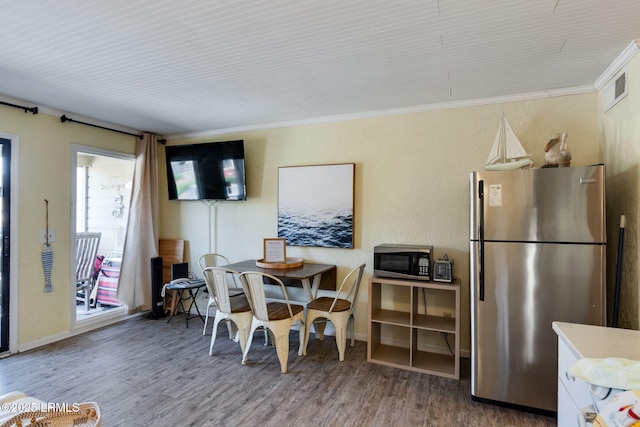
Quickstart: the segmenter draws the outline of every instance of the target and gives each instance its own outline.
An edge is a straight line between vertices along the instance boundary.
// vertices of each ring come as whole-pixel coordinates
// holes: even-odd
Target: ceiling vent
[[[618,72],[614,78],[606,85],[605,90],[604,98],[605,108],[605,112],[611,108],[627,95],[627,78],[626,69],[621,70],[623,71]]]

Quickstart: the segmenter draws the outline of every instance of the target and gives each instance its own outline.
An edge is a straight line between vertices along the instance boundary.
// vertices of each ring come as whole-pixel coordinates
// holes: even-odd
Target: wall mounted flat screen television
[[[168,183],[169,200],[246,200],[246,190],[243,140],[171,146],[166,146],[166,164]]]

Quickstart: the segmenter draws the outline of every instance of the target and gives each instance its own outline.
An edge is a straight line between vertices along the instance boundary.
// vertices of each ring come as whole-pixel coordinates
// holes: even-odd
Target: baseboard
[[[71,330],[55,334],[45,337],[26,343],[18,345],[18,353],[27,351],[65,339],[119,322],[125,320],[144,314],[140,312],[132,314],[127,314],[125,311],[120,313],[114,313],[114,315],[104,315],[103,318],[98,318],[88,319],[76,325],[76,327]]]

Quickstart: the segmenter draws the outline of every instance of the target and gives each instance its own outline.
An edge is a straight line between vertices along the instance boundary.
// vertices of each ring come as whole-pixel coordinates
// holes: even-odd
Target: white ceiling
[[[389,111],[421,110],[464,101],[556,90],[588,90],[632,40],[640,38],[640,0],[224,0],[0,0],[0,94],[61,112],[164,135],[216,132],[325,120],[339,116],[363,116]]]

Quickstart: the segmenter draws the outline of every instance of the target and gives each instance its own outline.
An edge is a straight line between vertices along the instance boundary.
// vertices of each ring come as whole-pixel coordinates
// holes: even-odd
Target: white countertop
[[[578,358],[603,358],[612,357],[623,358],[640,361],[640,331],[634,330],[587,325],[561,322],[553,322],[552,327],[557,334],[559,338],[565,342],[574,355]]]

